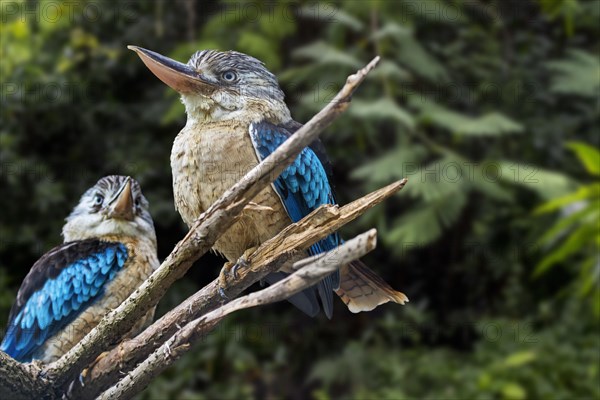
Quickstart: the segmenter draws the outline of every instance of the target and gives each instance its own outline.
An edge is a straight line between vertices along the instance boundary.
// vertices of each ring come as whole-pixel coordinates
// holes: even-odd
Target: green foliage
[[[390,99],[383,98],[375,101],[367,101],[355,100],[353,106],[350,111],[350,114],[357,119],[382,120],[388,120],[397,122],[404,125],[409,129],[414,129],[415,123],[413,117],[404,109]]]
[[[574,18],[581,8],[578,0],[539,0],[544,11],[552,18],[563,17],[566,32],[571,36],[574,32]]]
[[[588,296],[593,304],[596,315],[600,315],[600,253],[600,179],[600,150],[580,142],[570,142],[567,146],[573,151],[588,173],[595,179],[593,183],[580,185],[574,192],[551,200],[543,204],[536,209],[536,214],[543,214],[559,212],[558,220],[540,239],[540,244],[546,248],[549,253],[537,264],[534,274],[539,276],[558,264],[564,264],[568,263],[570,268],[575,268],[578,276],[576,290],[580,296]],[[573,259],[579,259],[578,264],[571,264]]]
[[[580,50],[570,50],[568,58],[563,60],[548,62],[547,67],[555,73],[551,86],[551,90],[556,93],[563,94],[574,94],[591,98],[597,98],[600,88],[600,60],[596,55]]]
[[[573,151],[581,162],[589,174],[597,176],[600,176],[600,151],[597,149],[587,144],[578,142],[571,142],[567,143],[567,147]]]
[[[338,300],[333,320],[307,318],[286,303],[247,311],[228,320],[150,386],[141,398],[319,398],[490,398],[599,398],[597,320],[581,296],[598,296],[598,226],[598,92],[600,88],[598,46],[600,8],[595,0],[451,1],[431,0],[303,2],[243,1],[72,2],[66,1],[14,1],[16,8],[0,7],[0,87],[2,98],[0,113],[0,218],[0,317],[5,319],[18,286],[35,259],[59,242],[63,220],[84,189],[108,173],[132,174],[142,183],[157,228],[161,259],[186,232],[173,206],[168,154],[174,137],[186,120],[179,97],[154,77],[125,45],[136,44],[184,61],[196,50],[208,48],[243,51],[261,59],[279,78],[295,120],[304,122],[333,98],[346,76],[379,54],[381,62],[354,96],[350,109],[322,136],[334,167],[337,196],[342,204],[401,177],[410,179],[404,191],[344,228],[344,237],[377,226],[380,241],[377,250],[364,259],[381,276],[412,299],[407,307],[384,306],[369,314],[351,315]],[[223,260],[207,254],[160,304],[160,315],[216,276]],[[34,11],[58,4],[65,17],[53,22]],[[101,12],[92,17],[84,12],[90,5]]]
[[[479,136],[496,136],[513,133],[518,133],[523,131],[523,127],[505,116],[496,112],[489,113],[478,117],[472,117],[448,110],[441,106],[434,103],[430,100],[423,99],[419,102],[413,101],[412,105],[420,111],[419,118],[424,125],[430,124],[447,130],[451,133],[456,135]]]
[[[597,381],[600,376],[597,330],[598,324],[582,325],[580,319],[582,310],[574,301],[565,307],[570,311],[559,314],[552,313],[553,324],[547,324],[541,321],[498,319],[481,321],[475,324],[464,323],[463,329],[470,325],[478,336],[473,351],[465,352],[434,347],[425,352],[406,346],[395,345],[383,334],[391,324],[396,328],[395,335],[401,340],[408,340],[418,329],[409,323],[400,321],[391,313],[382,319],[383,323],[371,329],[360,340],[348,343],[343,351],[316,364],[311,371],[310,379],[321,383],[324,387],[315,398],[388,399],[440,398],[516,399],[549,398],[598,398],[600,391]]]
[[[574,187],[573,179],[562,173],[555,171],[550,171],[531,164],[524,164],[516,162],[503,160],[486,168],[486,173],[492,177],[497,176],[506,182],[518,185],[531,191],[536,192],[542,199],[548,199],[563,195]]]

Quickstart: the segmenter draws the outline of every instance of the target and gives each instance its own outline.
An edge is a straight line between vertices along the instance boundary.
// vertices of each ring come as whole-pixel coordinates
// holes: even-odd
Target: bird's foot
[[[225,289],[227,286],[227,277],[232,270],[236,267],[236,263],[226,262],[223,266],[220,272],[218,280],[218,290],[221,297],[224,302],[230,299],[226,294]]]
[[[108,355],[108,352],[103,352],[86,368],[80,373],[79,378],[79,382],[83,388],[85,385],[85,381],[88,376],[94,368],[100,361],[102,359]]]
[[[238,280],[238,272],[239,268],[248,268],[250,265],[249,260],[248,262],[249,256],[257,249],[254,247],[245,251],[243,255],[234,263],[230,262],[225,263],[223,267],[220,272],[218,281],[219,287],[218,291],[223,300],[230,300],[226,293],[227,288],[229,287],[228,276],[232,275],[234,280]]]
[[[37,376],[41,379],[45,379],[49,376],[48,375],[45,369],[45,363],[39,360],[35,359],[34,359],[30,362],[33,366],[37,367],[38,372]]]

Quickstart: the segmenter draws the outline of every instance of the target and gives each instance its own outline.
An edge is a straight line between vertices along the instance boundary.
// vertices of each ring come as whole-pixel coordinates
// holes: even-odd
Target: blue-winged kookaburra
[[[293,120],[275,76],[258,60],[248,55],[233,51],[222,52],[210,50],[197,51],[186,65],[140,47],[130,46],[157,77],[180,94],[187,113],[187,123],[175,139],[171,155],[174,195],[176,208],[188,226],[229,188],[300,128],[301,124]],[[256,206],[246,207],[241,215],[213,246],[232,263],[257,246],[271,238],[292,222],[296,222],[321,205],[336,202],[330,183],[331,169],[321,142],[316,141],[301,152],[294,162],[272,184],[257,195],[252,202]],[[352,262],[326,278],[317,285],[291,298],[291,302],[312,317],[319,312],[318,294],[327,317],[332,315],[332,291],[336,292],[352,312],[366,311],[389,301],[403,303],[408,300],[404,294],[393,289],[361,262]],[[333,234],[310,247],[308,253],[312,256],[339,246],[341,240],[338,234]],[[287,271],[281,271],[265,278],[270,283],[282,279]]]
[[[57,360],[83,338],[110,311],[122,303],[158,266],[155,232],[147,201],[136,181],[126,176],[108,176],[101,179],[82,196],[78,204],[68,217],[62,231],[64,243],[47,252],[34,264],[21,285],[15,302],[10,312],[7,332],[1,344],[0,349],[22,363],[37,359],[47,363]],[[134,334],[153,318],[154,309],[137,323],[130,334]]]

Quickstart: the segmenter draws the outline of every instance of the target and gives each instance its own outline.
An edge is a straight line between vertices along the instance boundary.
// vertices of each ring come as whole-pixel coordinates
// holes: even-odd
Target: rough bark
[[[0,399],[24,399],[28,400],[36,397],[37,393],[44,392],[49,382],[40,375],[40,368],[35,364],[25,364],[17,362],[5,353],[0,351]]]

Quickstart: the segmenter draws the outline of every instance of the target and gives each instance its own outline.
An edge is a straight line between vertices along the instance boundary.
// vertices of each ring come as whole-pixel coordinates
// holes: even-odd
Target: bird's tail
[[[287,300],[310,317],[314,317],[320,312],[320,308],[314,288],[308,288],[288,298]],[[280,271],[271,273],[264,278],[264,281],[271,285],[283,279],[289,275],[289,274]]]
[[[351,312],[356,313],[363,311],[369,311],[384,303],[391,301],[399,304],[403,304],[409,301],[406,295],[402,292],[396,291],[392,288],[381,278],[361,261],[358,260],[341,267],[340,272],[341,275],[339,288],[335,292],[347,306]]]

